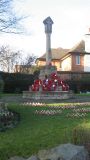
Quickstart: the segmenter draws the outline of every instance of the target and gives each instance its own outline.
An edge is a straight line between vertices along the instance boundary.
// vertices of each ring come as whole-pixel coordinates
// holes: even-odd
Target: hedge
[[[29,86],[33,84],[34,80],[34,75],[33,74],[29,74],[15,73],[7,73],[1,72],[0,74],[3,80],[4,84],[3,92],[6,93],[20,93],[24,90],[28,90]]]

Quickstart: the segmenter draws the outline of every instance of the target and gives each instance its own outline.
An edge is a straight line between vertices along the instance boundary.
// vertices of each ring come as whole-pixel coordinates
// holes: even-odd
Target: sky
[[[58,47],[67,48],[71,48],[80,41],[85,38],[85,34],[88,33],[88,28],[90,28],[90,0],[18,0],[14,0],[14,12],[18,15],[23,15],[21,14],[28,16],[22,23],[25,29],[25,33],[23,34],[15,35],[17,34],[1,34],[0,37],[0,45],[10,45],[13,49],[22,50],[25,55],[28,54],[33,54],[39,57],[45,53],[46,51],[46,36],[44,31],[44,27],[43,20],[50,16],[54,23],[52,27],[51,42],[51,47],[54,48],[60,48]]]

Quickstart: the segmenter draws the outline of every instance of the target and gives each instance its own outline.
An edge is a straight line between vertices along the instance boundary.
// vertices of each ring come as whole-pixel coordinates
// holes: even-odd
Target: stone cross
[[[51,18],[49,17],[47,17],[43,22],[45,26],[46,40],[46,63],[47,67],[49,65],[51,65],[52,56],[51,49],[51,40],[52,26],[53,22]]]

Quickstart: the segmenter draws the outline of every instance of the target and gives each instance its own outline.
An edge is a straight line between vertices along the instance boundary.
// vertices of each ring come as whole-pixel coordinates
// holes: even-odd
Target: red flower
[[[50,79],[49,79],[46,77],[43,81],[40,79],[35,80],[34,83],[31,88],[32,91],[39,91],[39,87],[41,86],[43,91],[55,91],[58,86],[62,86],[62,90],[64,91],[68,91],[69,90],[69,86],[62,81],[59,76],[58,77],[56,73],[52,73],[50,76]]]

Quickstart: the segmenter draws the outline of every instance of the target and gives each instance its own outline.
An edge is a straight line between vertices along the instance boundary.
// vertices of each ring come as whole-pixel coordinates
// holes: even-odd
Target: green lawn
[[[67,117],[68,112],[69,114],[73,112],[72,111],[71,109],[62,109],[62,113],[55,115],[48,115],[50,116],[45,115],[35,114],[36,109],[37,110],[39,111],[42,110],[46,110],[51,108],[49,106],[39,107],[41,106],[35,107],[19,105],[11,104],[13,105],[9,105],[9,108],[18,112],[19,113],[20,113],[21,118],[20,122],[17,126],[16,128],[10,129],[4,132],[1,132],[0,135],[0,160],[7,160],[7,157],[16,156],[14,155],[22,156],[27,158],[31,155],[37,153],[40,149],[44,149],[52,147],[62,143],[72,142],[72,130],[77,126],[83,126],[90,128],[90,112],[86,114],[88,115],[87,116],[82,118],[77,118]],[[89,109],[90,107],[90,106],[88,106]],[[87,106],[85,106],[86,107],[87,109]]]
[[[90,96],[90,93],[78,93],[80,94],[75,94],[78,96]]]

